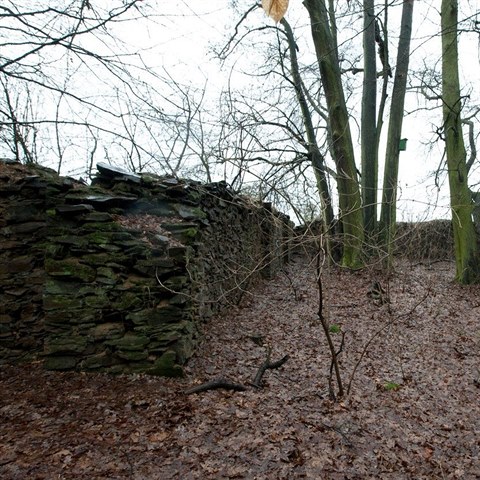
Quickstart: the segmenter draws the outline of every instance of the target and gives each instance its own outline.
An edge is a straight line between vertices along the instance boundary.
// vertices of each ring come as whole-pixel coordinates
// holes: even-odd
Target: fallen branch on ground
[[[275,362],[270,362],[270,348],[267,354],[267,358],[263,364],[259,368],[253,382],[250,385],[258,389],[262,388],[261,382],[264,374],[267,369],[275,369],[279,368],[289,359],[289,355],[286,355],[281,359]]]
[[[185,391],[185,394],[190,395],[188,394],[198,393],[209,390],[218,389],[224,389],[236,391],[244,391],[248,388],[241,384],[234,383],[227,380],[223,378],[219,378],[202,384],[191,388]]]
[[[223,378],[219,378],[199,385],[191,388],[185,391],[185,395],[202,392],[215,389],[224,389],[236,391],[243,391],[247,390],[247,386],[245,385],[232,382]],[[258,369],[254,379],[249,385],[257,389],[262,389],[262,379],[267,369],[278,369],[289,360],[289,355],[286,355],[278,361],[272,362],[270,360],[271,349],[268,347],[266,360],[263,363]]]

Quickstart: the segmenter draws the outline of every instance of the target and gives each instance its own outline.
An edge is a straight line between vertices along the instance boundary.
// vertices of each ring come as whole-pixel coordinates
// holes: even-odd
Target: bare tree
[[[225,158],[238,169],[233,182],[238,186],[241,179],[245,188],[245,179],[252,177],[262,199],[276,197],[280,189],[295,203],[292,197],[297,196],[305,212],[321,214],[324,219],[325,230],[331,230],[334,223],[333,204],[329,179],[332,172],[323,153],[329,150],[326,108],[319,101],[310,85],[316,83],[317,72],[309,65],[302,65],[297,58],[298,47],[293,30],[284,18],[279,26],[252,26],[247,23],[247,17],[257,9],[257,4],[243,14],[233,35],[218,55],[223,59],[228,59],[237,48],[249,49],[248,36],[264,38],[266,49],[260,53],[254,45],[260,60],[255,74],[246,74],[247,78],[252,78],[252,89],[230,89],[225,92],[223,103],[229,106],[223,122],[229,132],[228,137],[236,140]],[[317,199],[313,201],[315,190]]]
[[[149,169],[174,175],[187,163],[193,122],[198,115],[204,92],[195,90],[190,84],[178,82],[170,73],[148,67],[146,51],[123,41],[122,30],[140,28],[149,22],[158,27],[157,18],[162,17],[144,0],[114,0],[107,2],[83,0],[32,0],[26,3],[7,0],[0,7],[0,79],[2,87],[0,98],[1,154],[5,156],[13,155],[19,161],[45,163],[71,172],[74,165],[81,174],[102,154],[107,161],[121,162],[134,171]],[[41,137],[42,149],[38,149],[35,144]]]
[[[391,260],[393,249],[393,241],[395,236],[396,218],[396,204],[400,146],[400,141],[404,114],[404,110],[410,52],[410,46],[414,0],[404,0],[403,4],[400,37],[397,55],[397,60],[392,98],[387,143],[385,164],[380,227],[385,246]]]
[[[365,231],[368,236],[372,237],[376,231],[377,211],[378,165],[377,118],[377,87],[376,54],[375,50],[376,30],[374,0],[364,0],[363,4],[364,10],[363,50],[364,54],[364,69],[362,99],[361,138],[361,154],[362,174],[361,181]]]
[[[458,2],[454,0],[442,0],[441,13],[442,41],[442,92],[444,128],[452,216],[454,237],[457,279],[462,283],[471,283],[478,282],[480,275],[477,241],[477,237],[472,218],[473,208],[470,192],[468,186],[468,173],[462,126],[462,99],[460,93],[460,86],[458,62]]]

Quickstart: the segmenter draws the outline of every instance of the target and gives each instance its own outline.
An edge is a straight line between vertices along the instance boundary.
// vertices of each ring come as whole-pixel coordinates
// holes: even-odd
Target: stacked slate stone
[[[5,359],[12,361],[28,360],[34,358],[36,353],[43,348],[44,330],[44,317],[42,304],[43,286],[45,281],[44,262],[44,248],[47,241],[47,220],[48,198],[57,194],[68,187],[69,180],[65,179],[55,184],[50,182],[49,177],[52,172],[39,167],[35,169],[26,169],[15,163],[10,164],[0,163],[0,360]]]
[[[280,238],[285,239],[289,230],[288,219],[239,197],[221,183],[207,185],[149,174],[138,175],[103,164],[98,165],[98,174],[90,186],[57,175],[49,169],[16,165],[0,166],[0,194],[4,200],[0,228],[1,261],[0,282],[3,309],[0,313],[0,362],[30,358],[38,352],[48,369],[71,369],[119,373],[142,372],[159,375],[178,376],[183,374],[182,366],[194,351],[199,321],[241,299],[243,292],[264,272],[272,273],[270,257]]]

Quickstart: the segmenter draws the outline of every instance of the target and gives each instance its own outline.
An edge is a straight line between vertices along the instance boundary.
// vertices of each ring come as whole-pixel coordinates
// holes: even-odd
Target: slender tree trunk
[[[466,163],[466,154],[462,130],[461,114],[462,100],[460,94],[460,85],[458,67],[458,0],[442,0],[441,9],[442,55],[442,86],[443,114],[450,193],[450,200],[453,226],[456,266],[456,276],[458,281],[465,284],[479,282],[480,274],[477,241],[477,237],[472,218],[473,206],[468,186],[468,175]]]
[[[399,146],[404,114],[404,104],[407,82],[409,59],[414,0],[404,0],[403,4],[400,36],[397,55],[397,60],[391,104],[385,163],[380,227],[383,240],[390,262],[393,251],[393,243],[395,235],[396,217],[398,172],[399,166]]]
[[[327,103],[333,146],[333,151],[337,172],[337,181],[344,246],[342,264],[351,268],[358,268],[362,262],[361,257],[364,235],[359,183],[355,163],[354,152],[349,123],[349,119],[343,89],[339,64],[330,25],[330,18],[324,0],[304,0],[304,4],[308,11],[310,18],[313,39],[322,83],[325,93]]]
[[[388,68],[383,68],[383,78],[378,110],[377,121],[376,125],[377,131],[377,135],[376,139],[377,143],[376,147],[377,159],[379,155],[379,147],[382,129],[383,129],[385,108],[388,95],[387,91],[388,87],[389,72]],[[388,25],[389,8],[388,7],[388,0],[385,0],[383,11],[383,23],[385,26]],[[388,32],[385,27],[383,30],[383,37],[382,39],[385,45],[388,45]],[[381,36],[382,30],[379,23],[377,18],[376,24]],[[384,51],[384,56],[389,53]],[[388,63],[388,55],[387,56],[387,65]]]
[[[363,208],[363,216],[365,232],[368,237],[372,238],[376,228],[377,213],[378,158],[376,116],[376,91],[377,87],[376,66],[374,0],[364,0],[364,29],[363,34],[364,68],[361,125],[361,153],[362,175],[361,180]]]
[[[289,46],[291,69],[291,73],[298,102],[299,102],[308,143],[308,151],[312,166],[315,174],[317,186],[322,206],[324,221],[327,233],[333,233],[332,230],[334,223],[334,216],[331,196],[326,176],[325,161],[317,142],[311,114],[309,107],[302,88],[302,81],[299,70],[296,48],[296,44],[292,29],[287,21],[284,17],[280,22],[284,28]]]
[[[334,49],[338,59],[338,39],[336,21],[335,6],[336,0],[328,0],[328,5],[329,23],[331,34]]]

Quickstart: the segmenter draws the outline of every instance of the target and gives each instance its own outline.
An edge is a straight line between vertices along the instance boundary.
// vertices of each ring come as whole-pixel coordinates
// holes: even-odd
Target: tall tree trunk
[[[477,237],[472,218],[473,206],[468,186],[468,175],[466,163],[466,154],[462,130],[461,115],[462,100],[460,94],[460,85],[458,67],[458,0],[442,0],[441,9],[442,55],[442,88],[443,114],[450,193],[450,200],[453,226],[456,266],[456,277],[459,282],[467,284],[479,281],[480,274],[477,241]]]
[[[377,132],[376,138],[377,142],[376,148],[377,160],[379,156],[379,147],[384,121],[384,115],[386,103],[388,96],[387,89],[388,91],[388,85],[389,73],[391,73],[388,68],[388,51],[384,51],[383,56],[387,58],[387,68],[383,68],[383,78],[381,92],[379,102],[376,126]],[[388,31],[386,27],[388,24],[389,11],[388,0],[385,0],[383,11],[383,22],[384,28],[382,29],[379,21],[376,18],[376,31],[379,35],[378,40],[384,41],[384,45],[388,45]],[[378,47],[381,48],[380,42]],[[385,47],[386,50],[389,50]]]
[[[378,158],[376,116],[376,92],[377,86],[376,65],[374,0],[364,0],[364,29],[363,34],[364,68],[361,122],[361,155],[362,175],[361,179],[362,193],[364,226],[366,235],[371,238],[375,232],[377,215]]]
[[[389,262],[391,260],[396,223],[397,190],[399,161],[399,146],[404,114],[404,104],[407,81],[410,50],[410,45],[414,0],[404,0],[403,4],[400,36],[397,55],[397,60],[391,104],[384,173],[380,227],[383,241],[388,253]]]
[[[280,22],[284,28],[286,35],[289,48],[292,79],[302,115],[302,118],[307,137],[309,157],[315,174],[317,186],[322,206],[324,221],[327,233],[331,233],[334,223],[334,216],[331,196],[326,176],[325,161],[317,142],[311,114],[308,104],[303,91],[301,76],[299,70],[296,48],[296,44],[292,29],[287,21],[284,17]]]
[[[333,146],[333,151],[337,172],[337,183],[344,244],[342,265],[352,268],[358,268],[362,262],[361,257],[364,235],[359,183],[356,168],[348,115],[341,79],[340,69],[329,20],[329,14],[325,4],[325,0],[304,0],[304,4],[308,11],[310,18],[312,33],[321,79],[327,103]]]

